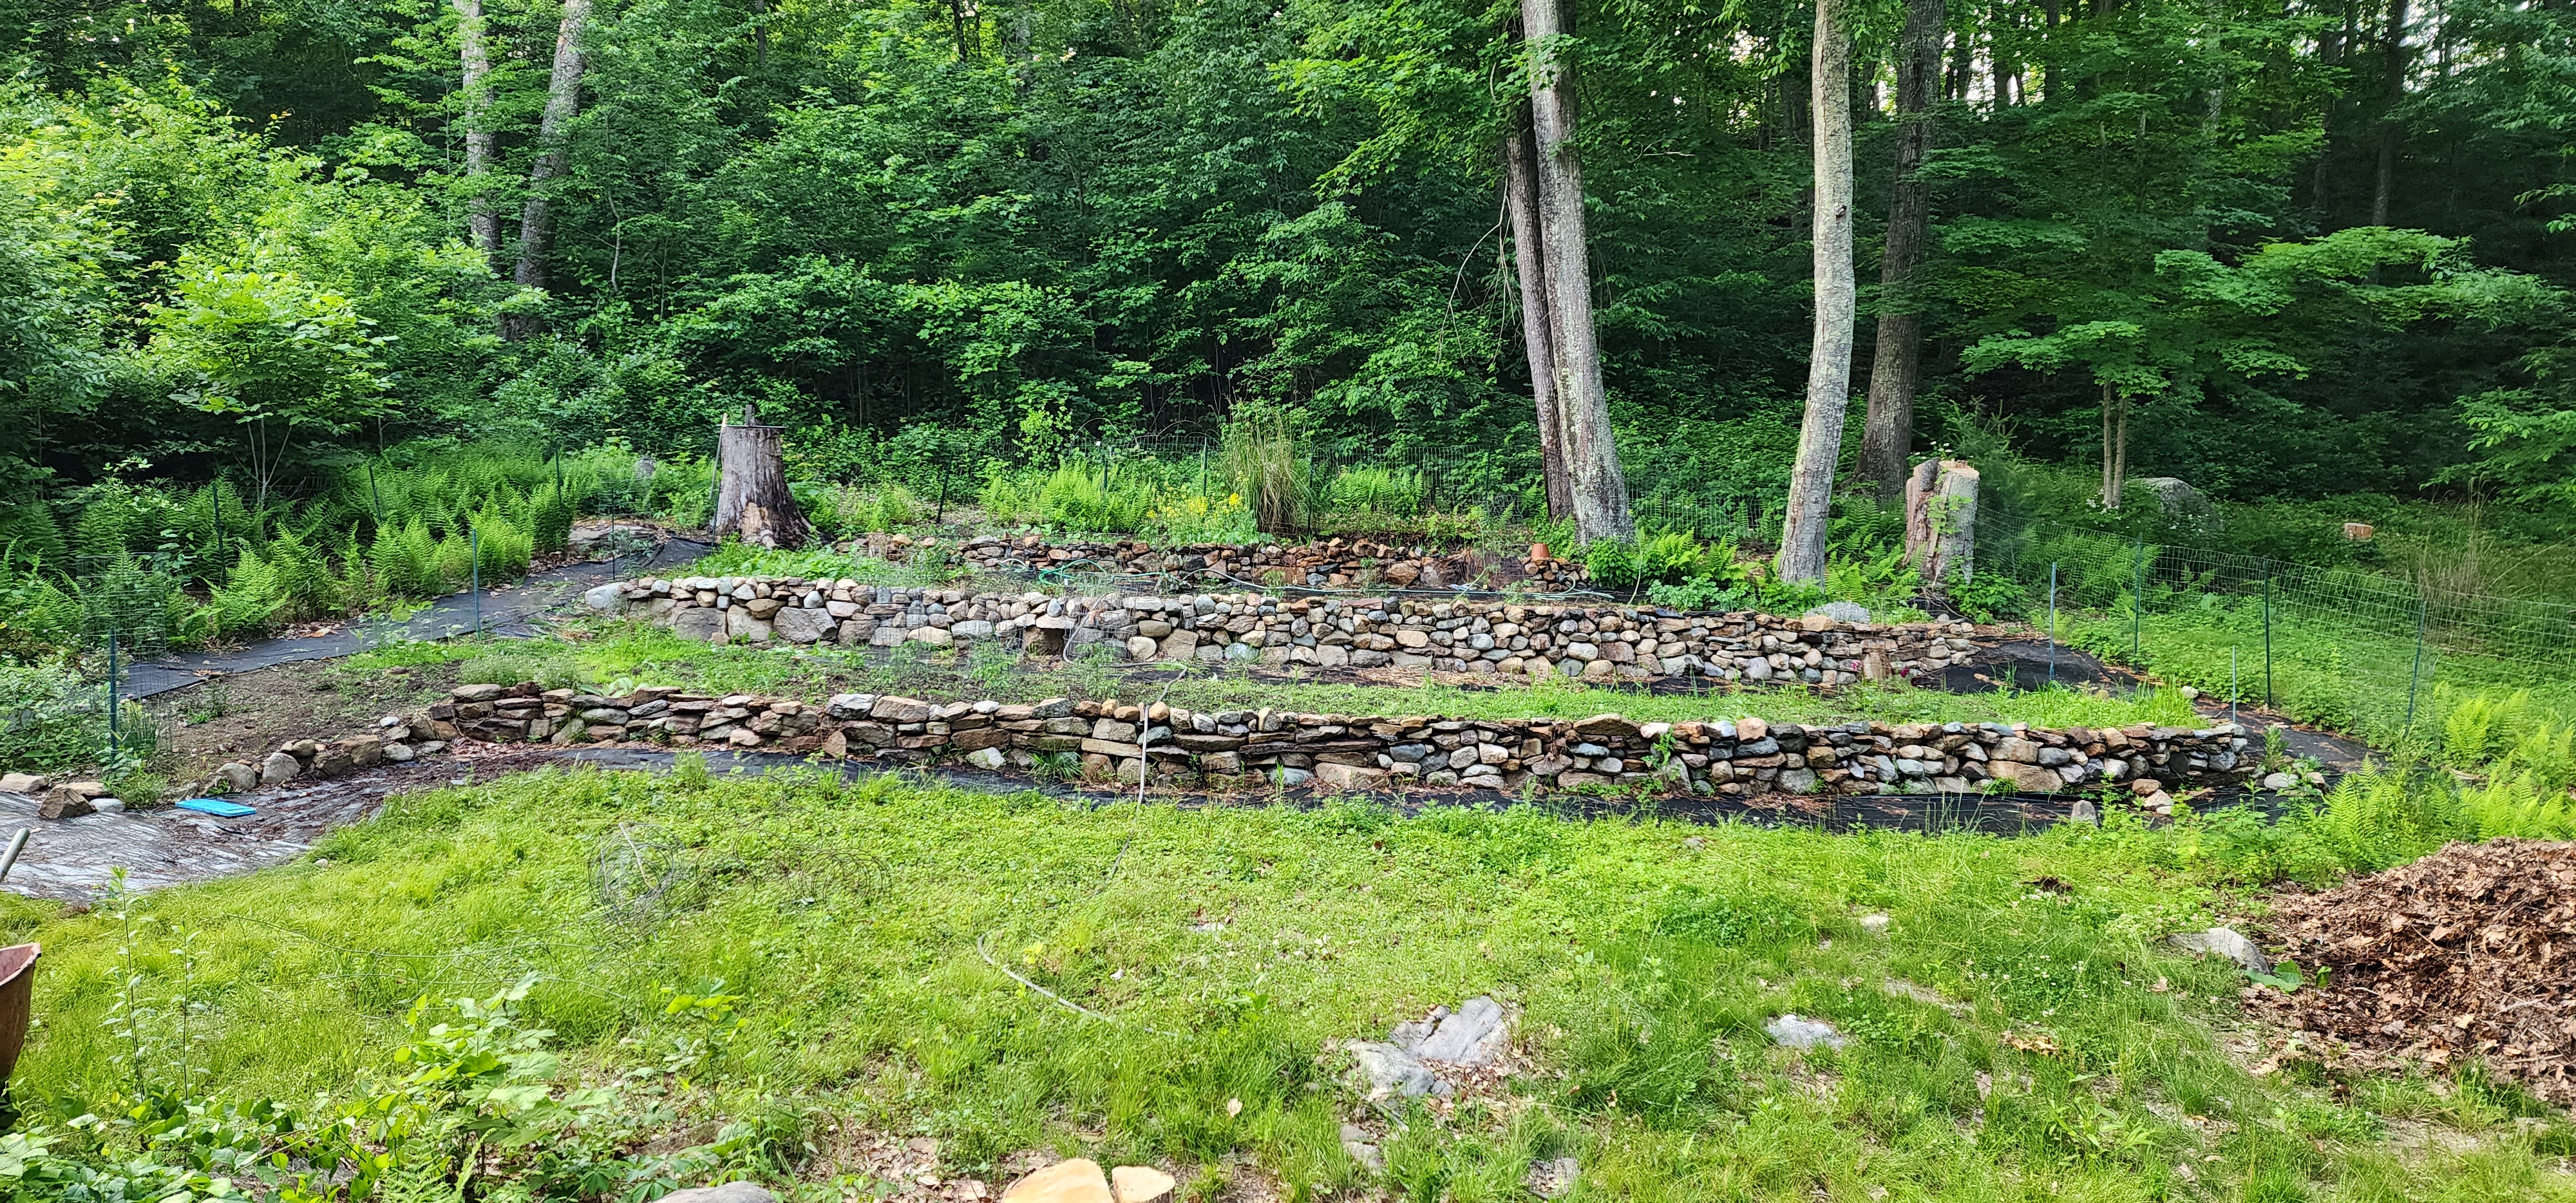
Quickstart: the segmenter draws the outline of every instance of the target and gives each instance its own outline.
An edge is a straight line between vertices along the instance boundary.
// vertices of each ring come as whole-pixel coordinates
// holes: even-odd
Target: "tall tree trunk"
[[[550,181],[563,173],[565,161],[564,139],[569,125],[576,115],[585,62],[581,42],[594,0],[564,0],[549,82],[548,97],[541,116],[538,137],[540,150],[530,169],[528,195],[523,205],[519,254],[513,280],[522,287],[544,290],[547,280],[545,261]],[[505,336],[522,338],[533,328],[527,318],[505,321]]]
[[[970,24],[977,28],[971,40],[980,51],[980,14],[971,0],[950,0],[950,5],[958,59],[961,63],[969,61],[976,55],[970,53]]]
[[[720,424],[718,496],[709,529],[713,535],[735,534],[742,542],[777,549],[798,549],[808,542],[814,532],[788,486],[783,467],[783,428],[760,423],[755,404],[746,403],[743,424]]]
[[[501,263],[501,221],[487,190],[497,137],[489,127],[490,85],[488,79],[490,68],[482,0],[450,0],[459,20],[462,114],[466,180],[470,189],[469,230],[471,242],[495,271]]]
[[[2118,393],[2110,382],[2100,384],[2102,440],[2101,457],[2101,507],[2109,511],[2119,510],[2125,491],[2126,467],[2126,437],[2130,399],[2124,394]]]
[[[2395,109],[2403,102],[2406,67],[2406,29],[2409,17],[2408,0],[2389,0],[2385,50],[2386,60],[2385,97],[2378,130],[2377,174],[2372,207],[2372,226],[2389,225],[2395,166],[2400,132]]]
[[[1530,75],[1540,231],[1556,365],[1555,392],[1566,433],[1565,452],[1573,480],[1573,504],[1579,536],[1585,540],[1631,540],[1636,532],[1608,413],[1592,305],[1582,178],[1573,138],[1576,118],[1571,68],[1562,62],[1560,0],[1522,0],[1523,24],[1531,51]]]
[[[2052,42],[2044,46],[2045,59],[2042,66],[2042,101],[2061,99],[2058,89],[2057,47]],[[2042,29],[2051,33],[2061,24],[2062,16],[2059,0],[2044,0],[2042,8]],[[1914,16],[1909,6],[1908,17],[1910,22]]]
[[[1791,481],[1785,527],[1777,565],[1780,578],[1790,582],[1820,582],[1826,568],[1826,539],[1833,479],[1848,407],[1855,306],[1851,200],[1853,186],[1849,108],[1838,101],[1847,94],[1850,46],[1839,0],[1818,0],[1813,43],[1815,230],[1813,241],[1815,321],[1806,403]]]
[[[766,70],[768,63],[768,0],[750,0],[753,14],[752,33],[755,51],[755,69]]]
[[[1856,472],[1860,487],[1874,489],[1881,505],[1893,504],[1902,494],[1909,469],[1914,395],[1918,384],[1920,316],[1911,292],[1928,235],[1929,187],[1915,177],[1931,142],[1930,112],[1940,69],[1947,0],[1909,0],[1898,64],[1896,96],[1897,130],[1894,181],[1882,267],[1877,328],[1862,446]]]
[[[1998,110],[2012,106],[2016,100],[2014,83],[2017,77],[2017,65],[2008,59],[2005,50],[2004,31],[2008,24],[2017,25],[2008,7],[1999,3],[1990,9],[1988,44],[1993,93],[1993,107]]]
[[[1573,512],[1573,489],[1565,458],[1563,423],[1556,391],[1556,365],[1538,199],[1537,168],[1525,118],[1507,134],[1503,146],[1505,197],[1511,228],[1514,259],[1521,299],[1521,318],[1536,415],[1547,507],[1551,518],[1561,520]]]
[[[2322,227],[2328,214],[2331,197],[2329,169],[2332,162],[2339,94],[2327,91],[2320,101],[2320,131],[2319,156],[2312,168],[2311,203]],[[2354,0],[2344,0],[2344,29],[2326,27],[2318,36],[2318,60],[2321,66],[2333,66],[2342,63],[2355,17]]]

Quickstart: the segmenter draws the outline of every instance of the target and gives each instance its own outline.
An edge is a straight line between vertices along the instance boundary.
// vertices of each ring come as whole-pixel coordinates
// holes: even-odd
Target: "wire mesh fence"
[[[2058,636],[2088,651],[2240,704],[2267,706],[2299,720],[2326,723],[2386,741],[2416,735],[2455,698],[2476,691],[2531,690],[2576,717],[2576,607],[2431,588],[2407,579],[2355,569],[2302,564],[2124,536],[2046,520],[1991,513],[1980,516],[1974,568],[2018,582]]]
[[[120,643],[111,639],[105,656],[76,665],[0,665],[0,766],[16,772],[95,765],[110,773],[148,763],[159,746],[158,728],[142,706],[124,692],[124,673],[131,662]]]

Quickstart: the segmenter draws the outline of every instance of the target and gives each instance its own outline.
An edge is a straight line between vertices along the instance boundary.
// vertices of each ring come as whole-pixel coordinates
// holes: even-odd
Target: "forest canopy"
[[[1540,456],[1502,205],[1502,147],[1526,101],[1517,8],[1474,4],[1111,0],[0,0],[0,493],[22,500],[115,479],[228,480],[265,494],[382,447],[424,437],[700,452],[744,401],[798,429],[799,454],[856,470],[903,437],[969,461],[1044,462],[1103,436],[1209,434],[1235,413],[1283,411],[1341,460],[1442,460],[1497,483],[1533,479]],[[2088,463],[2110,410],[2127,420],[2127,465],[2237,499],[2476,491],[2576,516],[2576,399],[2567,374],[2576,119],[2576,9],[2560,0],[2267,4],[2118,0],[1934,4],[1931,89],[1920,117],[1895,113],[1908,5],[1850,7],[1860,396],[1879,313],[1915,314],[1922,341],[1911,448],[2004,429],[2027,456]],[[1810,347],[1810,8],[1623,2],[1570,6],[1571,32],[1548,42],[1573,68],[1602,383],[1629,473],[1691,472],[1757,492],[1785,487]],[[1902,133],[1918,121],[1927,237],[1903,285],[1878,284]]]

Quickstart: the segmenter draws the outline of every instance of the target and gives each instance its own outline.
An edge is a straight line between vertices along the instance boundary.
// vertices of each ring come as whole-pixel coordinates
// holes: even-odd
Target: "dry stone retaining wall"
[[[1268,710],[1201,712],[1107,701],[939,702],[889,695],[841,694],[819,704],[745,694],[714,696],[655,686],[612,697],[528,685],[465,685],[405,728],[427,738],[558,744],[628,742],[770,750],[915,764],[957,760],[991,770],[1035,771],[1043,764],[1078,769],[1089,778],[1226,789],[1278,784],[1365,790],[1461,786],[1516,792],[1602,788],[1741,797],[1775,794],[1968,793],[1991,789],[2045,793],[2113,787],[2127,789],[2151,809],[2170,806],[2170,789],[2240,784],[2254,766],[2236,727],[2037,730],[1991,724],[1804,726],[1747,718],[1730,721],[1640,724],[1610,713],[1578,721],[1343,716]]]
[[[724,642],[867,645],[995,640],[1034,655],[1082,654],[1094,645],[1121,659],[1419,668],[1442,671],[1626,679],[1692,674],[1730,681],[1835,684],[1930,674],[1971,658],[1981,633],[1969,623],[1876,624],[1841,622],[1816,613],[1800,620],[1760,614],[1681,614],[1653,608],[1398,598],[1284,598],[1251,593],[1109,597],[982,593],[787,577],[693,577],[636,579],[591,590],[593,608],[669,627],[686,638]]]

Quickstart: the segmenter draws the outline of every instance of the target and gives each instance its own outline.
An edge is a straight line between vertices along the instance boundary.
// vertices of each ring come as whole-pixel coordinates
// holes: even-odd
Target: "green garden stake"
[[[383,513],[380,488],[378,483],[375,465],[371,462],[367,466],[371,492],[372,512],[376,526],[383,526]]]
[[[937,504],[934,520],[935,525],[944,523],[944,509],[948,480],[947,464],[943,462],[939,468],[937,494]]]
[[[475,632],[478,637],[483,634],[483,622],[479,575],[480,562],[479,551],[479,528],[469,527],[469,589],[472,599]]]
[[[2273,684],[2272,611],[2272,575],[2267,566],[2264,582],[2263,605],[2263,633],[2265,657],[2266,710],[2275,708]]]
[[[2232,645],[2230,650],[2231,668],[2230,713],[2230,721],[2233,725],[2238,719],[2238,700],[2240,693],[2238,663],[2238,649]]]
[[[2427,618],[2426,603],[2419,597],[2419,621],[2410,687],[2406,729],[2410,731],[2416,715],[2418,694],[2421,678],[2424,649],[2424,638]]]
[[[218,559],[222,558],[225,548],[224,532],[221,520],[220,502],[221,496],[221,477],[215,477],[210,486],[210,502]]]

